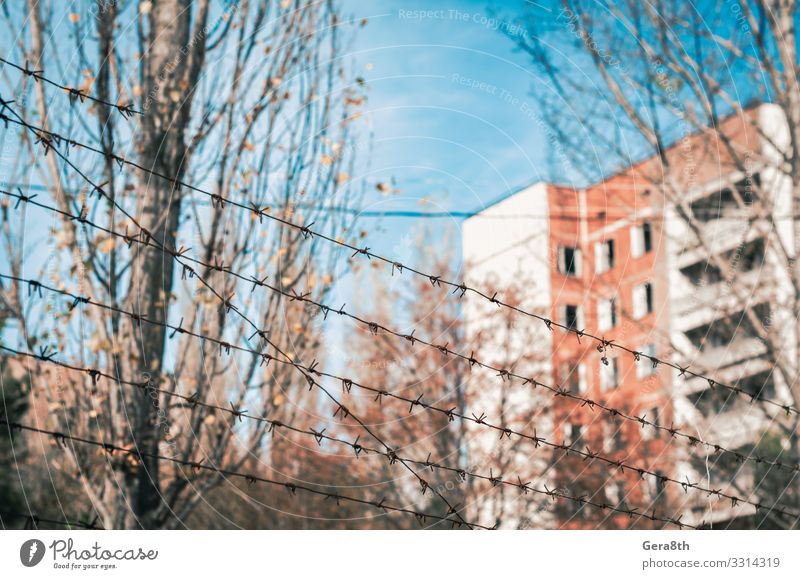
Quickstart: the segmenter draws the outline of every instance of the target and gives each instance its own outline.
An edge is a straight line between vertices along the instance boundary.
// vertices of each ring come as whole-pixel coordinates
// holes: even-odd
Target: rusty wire
[[[220,354],[234,350],[253,355],[264,361],[295,366],[305,374],[314,374],[331,378],[341,382],[346,393],[355,386],[377,394],[374,401],[379,403],[383,397],[391,398],[409,405],[409,413],[417,406],[446,416],[450,422],[456,419],[463,420],[498,432],[501,439],[514,436],[534,443],[535,448],[542,446],[558,450],[567,456],[573,454],[586,461],[603,463],[622,473],[626,470],[637,473],[640,478],[647,476],[662,483],[669,483],[680,487],[686,492],[693,490],[731,502],[731,508],[740,505],[750,505],[758,511],[764,509],[790,518],[800,518],[800,514],[795,513],[778,504],[766,504],[708,487],[689,480],[682,481],[657,472],[606,456],[587,447],[583,449],[550,441],[534,432],[533,435],[510,428],[491,424],[484,413],[469,415],[424,402],[421,396],[415,399],[361,384],[351,379],[317,370],[314,365],[308,366],[289,360],[283,360],[253,349],[229,343],[225,341],[164,322],[154,321],[120,308],[95,301],[90,298],[48,286],[36,280],[0,274],[0,278],[8,279],[27,284],[31,291],[49,291],[72,299],[70,309],[82,304],[101,308],[136,320],[170,329],[174,334],[179,333],[218,345]],[[100,376],[119,381],[119,379],[91,368],[82,368],[54,361],[55,353],[42,352],[38,354],[21,352],[0,345],[0,349],[48,362],[89,374],[95,382]],[[240,419],[244,417],[269,423],[274,428],[274,422],[264,417],[252,417],[234,408],[228,409],[203,403],[206,407],[232,414]],[[401,462],[420,463],[412,459],[404,459],[387,446],[385,455]],[[337,406],[337,413],[341,411],[344,415],[352,413],[338,401],[334,401]],[[319,382],[309,376],[309,385],[322,388]],[[177,397],[198,405],[198,400],[181,395]],[[498,484],[503,480],[491,475],[488,479]],[[429,485],[421,480],[423,494]],[[429,460],[422,465],[434,468]],[[143,387],[140,383],[126,382],[132,385]],[[795,476],[800,470],[799,465],[794,468]],[[512,481],[512,486],[520,486]],[[482,475],[475,478],[487,478]],[[155,389],[163,393],[169,392]]]
[[[72,103],[79,101],[82,103],[88,100],[92,102],[106,106],[115,110],[125,119],[129,119],[134,115],[142,115],[142,112],[137,110],[129,103],[125,104],[113,103],[96,97],[85,91],[56,82],[42,74],[43,71],[31,68],[27,62],[24,67],[20,65],[0,57],[1,62],[17,70],[37,82],[43,82],[59,89],[68,95]]]
[[[78,521],[67,519],[58,519],[46,516],[42,516],[33,513],[5,512],[0,512],[0,521],[6,518],[13,518],[25,520],[24,530],[39,530],[39,525],[42,523],[59,526],[71,529],[103,530],[103,527],[98,524],[98,520],[96,517],[92,522]]]
[[[144,452],[136,448],[131,448],[99,440],[75,436],[61,432],[43,429],[23,424],[0,419],[0,425],[6,425],[10,431],[20,430],[42,434],[52,437],[58,445],[65,445],[67,441],[101,448],[109,457],[116,453],[132,456],[141,462],[144,457],[188,467],[196,472],[201,471],[211,472],[226,476],[246,480],[250,485],[258,482],[286,488],[293,496],[299,491],[335,500],[361,504],[385,511],[399,512],[414,515],[423,525],[428,518],[442,522],[449,522],[455,527],[465,526],[471,529],[491,530],[493,528],[475,523],[468,523],[456,518],[450,518],[451,512],[444,515],[433,514],[388,504],[384,500],[375,501],[324,491],[300,484],[263,477],[235,470],[219,468],[203,462],[185,460],[153,453]]]
[[[69,213],[34,200],[32,196],[0,190],[2,194],[58,214],[68,219],[75,220],[123,240],[129,245],[134,243],[161,251],[209,269],[224,272],[258,286],[274,289],[292,301],[301,301],[317,306],[326,318],[330,312],[346,316],[366,324],[373,329],[379,329],[414,343],[420,343],[437,350],[444,355],[452,355],[468,362],[470,365],[495,371],[501,380],[519,379],[522,385],[543,388],[555,396],[569,399],[592,410],[597,409],[615,418],[637,423],[643,428],[647,427],[666,434],[673,438],[685,441],[691,446],[701,446],[718,454],[727,454],[740,463],[748,461],[794,472],[800,472],[800,465],[765,458],[754,453],[746,454],[684,432],[673,426],[665,426],[649,420],[644,416],[635,416],[615,407],[579,395],[560,385],[554,386],[515,372],[490,365],[475,357],[474,352],[468,356],[452,349],[447,345],[438,345],[408,334],[402,334],[375,322],[364,320],[346,312],[343,308],[335,309],[315,301],[306,295],[290,294],[254,277],[243,276],[222,265],[205,263],[201,260],[185,255],[185,250],[172,250],[155,242],[144,232],[132,235],[119,233],[94,223],[87,218]],[[323,373],[321,374],[382,395],[385,391],[369,387],[336,375]],[[198,274],[190,267],[186,273]],[[260,335],[258,328],[252,337]],[[183,328],[172,328],[179,333]],[[233,347],[225,342],[223,347]],[[413,402],[402,398],[406,402]]]
[[[0,112],[0,120],[15,123],[27,128],[36,134],[46,153],[54,149],[58,155],[85,179],[100,195],[104,195],[102,189],[96,185],[61,153],[54,146],[63,142],[68,146],[80,147],[112,158],[121,167],[126,164],[173,183],[177,187],[184,187],[210,196],[222,206],[227,203],[252,212],[258,216],[260,221],[263,216],[299,230],[306,238],[316,236],[322,239],[354,251],[351,257],[361,255],[391,264],[393,273],[396,268],[400,273],[406,270],[428,279],[433,286],[440,286],[444,285],[453,288],[453,293],[458,293],[462,296],[469,292],[473,293],[498,305],[540,320],[551,330],[554,326],[575,334],[578,339],[586,337],[599,342],[598,350],[604,352],[608,349],[616,348],[631,353],[638,362],[641,357],[649,359],[654,367],[663,364],[679,371],[682,376],[689,375],[707,380],[712,388],[718,386],[736,393],[750,397],[752,402],[758,400],[781,408],[788,413],[799,413],[795,408],[775,401],[761,398],[738,387],[717,382],[705,376],[691,371],[678,365],[635,351],[624,346],[575,328],[565,326],[542,316],[529,312],[498,299],[496,293],[490,297],[479,290],[467,286],[463,283],[457,283],[411,268],[372,252],[368,247],[360,248],[339,240],[311,230],[309,226],[302,226],[288,220],[273,216],[264,210],[254,206],[250,207],[208,192],[157,172],[149,170],[112,153],[107,153],[64,137],[56,133],[31,125],[19,117],[17,121]],[[564,396],[573,398],[592,408],[598,407],[616,416],[638,422],[643,427],[647,424],[655,428],[669,432],[673,437],[679,436],[686,437],[693,444],[701,443],[713,448],[718,452],[730,452],[738,457],[741,453],[726,450],[719,446],[706,443],[692,436],[686,435],[674,429],[650,423],[643,417],[628,416],[615,409],[607,407],[600,403],[574,395],[562,388],[555,388],[514,373],[508,370],[491,366],[478,361],[472,356],[467,356],[449,349],[447,345],[441,346],[400,333],[370,321],[365,320],[341,310],[335,310],[300,294],[291,295],[254,278],[246,280],[257,286],[263,286],[280,292],[290,299],[306,302],[319,307],[325,316],[332,311],[349,317],[372,328],[379,328],[387,333],[435,348],[445,355],[451,354],[470,362],[470,364],[497,371],[502,379],[520,378],[526,384],[531,384],[535,387],[542,386],[553,392],[558,396]],[[319,383],[313,380],[309,373],[341,380],[346,383],[368,389],[371,389],[347,379],[315,370],[316,362],[309,367],[296,363],[265,337],[266,333],[250,320],[227,300],[216,292],[191,268],[179,262],[184,253],[171,250],[155,241],[149,233],[138,225],[136,220],[115,203],[116,206],[140,228],[140,234],[145,236],[145,245],[156,248],[169,254],[184,267],[184,274],[188,270],[191,276],[196,277],[213,293],[217,296],[228,309],[236,311],[244,320],[255,328],[257,334],[288,361],[269,356],[269,359],[292,365],[304,375],[309,382],[310,387],[317,386],[338,406],[338,411],[346,415],[351,413]],[[695,488],[723,498],[730,499],[733,506],[740,502],[753,505],[757,509],[764,508],[764,504],[751,502],[732,495],[727,495],[718,490],[706,489],[688,481],[682,482],[628,465],[620,464],[620,461],[613,461],[589,450],[584,453],[573,448],[558,444],[565,450],[580,455],[586,459],[606,461],[622,469],[627,468],[639,472],[640,476],[647,474],[656,476],[663,482],[673,482],[681,485],[684,489]],[[444,411],[452,420],[453,412],[427,405],[419,398],[415,400],[408,399],[383,391],[373,390],[378,392],[378,401],[384,395],[393,397],[411,404],[411,411],[416,405],[435,411]],[[379,438],[357,417],[352,417],[390,453],[395,452]],[[538,445],[547,441],[502,428],[501,437],[513,434],[531,439]],[[213,270],[224,271],[236,275],[242,279],[246,278],[220,266],[211,266],[190,258],[186,258]],[[105,232],[125,238],[129,245],[133,241],[142,242],[127,235],[123,236],[91,223]],[[469,526],[443,496],[439,495],[449,508],[448,514],[452,513],[459,517],[461,523]],[[429,485],[415,471],[403,463],[421,482],[423,494]],[[480,418],[472,418],[476,423],[496,429],[501,429],[486,422],[482,413]],[[37,80],[41,80],[39,72],[17,67]],[[4,192],[18,198],[18,205],[20,201],[31,202],[34,196],[16,195]],[[800,467],[786,465],[776,461],[773,466],[788,467],[795,471]],[[245,348],[235,347],[263,357],[268,355]],[[136,316],[136,321],[142,321],[142,316],[127,312],[118,311],[130,316]],[[102,305],[82,297],[79,301],[93,305]],[[84,223],[88,222],[84,216],[70,216]],[[4,110],[10,110],[8,106],[11,102],[1,101]],[[109,106],[120,107],[104,101],[97,101]],[[200,339],[216,340],[207,336],[198,336]],[[756,462],[769,462],[756,456]],[[172,330],[190,333],[180,328],[173,328]],[[781,509],[772,509],[783,514],[788,514]],[[231,346],[217,340],[220,346]],[[466,416],[457,416],[462,419],[471,420]],[[68,88],[61,86],[62,90]],[[81,93],[81,97],[87,97]],[[35,202],[38,206],[44,206]],[[3,61],[14,66],[14,64]]]
[[[578,341],[587,338],[597,343],[601,352],[616,349],[630,354],[636,362],[646,359],[656,368],[660,365],[677,370],[679,376],[697,378],[706,381],[712,389],[719,387],[746,398],[779,408],[788,414],[800,415],[800,410],[789,404],[759,396],[739,386],[730,385],[670,361],[638,351],[617,342],[559,322],[504,301],[495,292],[491,295],[461,282],[449,280],[440,275],[425,272],[374,252],[367,246],[359,247],[342,240],[311,229],[309,225],[301,225],[290,220],[270,214],[268,210],[254,205],[248,205],[205,190],[181,180],[147,168],[114,153],[109,153],[54,132],[31,124],[20,118],[14,119],[0,112],[0,121],[19,125],[37,134],[46,152],[61,143],[86,150],[113,159],[121,169],[126,165],[171,183],[177,188],[183,188],[211,197],[216,205],[223,207],[227,204],[250,212],[261,221],[265,218],[300,231],[305,239],[315,237],[353,252],[351,258],[362,256],[369,260],[375,259],[391,266],[393,275],[396,270],[400,275],[406,271],[429,281],[433,286],[449,288],[461,297],[469,293],[496,305],[541,322],[552,332],[555,327],[575,336]],[[9,102],[0,100],[1,109],[9,110]]]

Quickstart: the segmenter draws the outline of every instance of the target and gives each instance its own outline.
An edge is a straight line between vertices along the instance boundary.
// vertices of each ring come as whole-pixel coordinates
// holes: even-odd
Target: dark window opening
[[[564,324],[567,328],[572,329],[578,329],[579,319],[579,310],[578,306],[569,304],[564,306]]]
[[[570,393],[575,394],[580,394],[581,389],[579,365],[572,366],[567,363],[561,364],[561,381],[567,388]]]
[[[560,249],[562,253],[561,258],[561,264],[560,264],[562,273],[569,276],[577,277],[579,274],[579,264],[578,266],[579,253],[575,247],[564,246]]]
[[[643,248],[645,253],[652,251],[652,228],[650,222],[646,222],[641,225]]]

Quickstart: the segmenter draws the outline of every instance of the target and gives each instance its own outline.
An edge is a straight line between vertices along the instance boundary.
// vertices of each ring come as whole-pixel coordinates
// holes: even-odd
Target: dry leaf
[[[116,243],[116,239],[113,237],[109,237],[98,244],[98,252],[105,254],[110,253],[115,247]]]

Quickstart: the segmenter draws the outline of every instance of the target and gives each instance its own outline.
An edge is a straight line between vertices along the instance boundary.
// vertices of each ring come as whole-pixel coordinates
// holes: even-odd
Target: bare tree
[[[327,212],[325,205],[350,206],[360,195],[349,179],[355,156],[350,132],[364,98],[359,83],[350,83],[341,63],[342,22],[334,2],[248,0],[224,3],[182,0],[101,0],[84,2],[86,10],[64,18],[57,2],[29,0],[24,7],[3,6],[3,17],[15,45],[5,56],[36,74],[3,66],[5,112],[36,128],[21,128],[17,143],[3,136],[19,162],[4,169],[3,181],[42,188],[60,211],[80,218],[59,217],[5,201],[3,231],[9,274],[37,276],[135,315],[105,312],[91,306],[70,308],[56,299],[39,300],[18,282],[3,288],[3,304],[22,350],[47,346],[59,352],[59,359],[75,360],[146,387],[142,390],[89,376],[69,374],[63,388],[53,389],[36,377],[40,364],[30,363],[38,406],[58,401],[58,409],[45,419],[81,436],[134,445],[144,454],[169,453],[182,459],[235,467],[265,450],[264,424],[238,424],[155,391],[161,389],[277,417],[290,417],[307,394],[292,366],[262,366],[258,356],[228,354],[216,345],[165,329],[164,322],[254,348],[267,347],[264,334],[257,339],[238,311],[268,331],[271,345],[303,361],[319,348],[321,335],[306,330],[311,312],[289,306],[281,294],[248,284],[227,274],[232,270],[270,283],[287,294],[295,291],[321,297],[331,288],[334,253],[297,231],[224,203],[223,198],[339,236],[352,225],[345,213]],[[97,515],[106,528],[178,527],[221,479],[167,466],[150,457],[139,460],[92,456],[69,446],[65,451],[86,495],[79,508]],[[49,137],[44,130],[100,148],[100,155]],[[187,272],[186,263],[157,248],[166,248],[206,264]],[[91,224],[152,242],[124,243]],[[35,220],[49,223],[51,235],[36,240]],[[36,78],[38,74],[75,89],[66,93]],[[116,108],[83,99],[87,95],[120,105]]]
[[[610,172],[632,169],[644,188],[657,192],[709,257],[701,276],[723,280],[736,302],[720,316],[720,327],[726,322],[731,332],[745,329],[763,344],[775,377],[787,388],[790,405],[800,408],[800,381],[798,377],[800,322],[800,237],[795,223],[800,213],[800,90],[797,80],[796,2],[717,1],[700,8],[690,3],[659,1],[643,3],[625,0],[599,3],[579,0],[563,0],[555,10],[534,7],[525,19],[526,31],[513,37],[518,47],[528,55],[540,79],[533,87],[547,135],[563,155],[562,172],[594,183]],[[776,257],[765,283],[785,278],[789,292],[775,292],[767,311],[748,305],[758,290],[746,282],[742,256],[748,254],[753,236],[765,239]],[[715,252],[709,219],[740,219],[742,242],[735,252]],[[769,422],[794,449],[777,453],[788,462],[797,455],[796,416],[781,416],[762,407]],[[696,204],[689,201],[686,193],[732,175],[740,176]],[[784,490],[796,497],[796,480],[784,480]],[[754,491],[772,495],[774,484],[756,485]],[[695,367],[714,376],[715,368],[699,361]],[[779,193],[788,190],[789,207],[781,207]],[[770,103],[768,123],[757,103]],[[792,524],[772,515],[772,526]],[[753,393],[756,403],[765,396],[760,387]]]

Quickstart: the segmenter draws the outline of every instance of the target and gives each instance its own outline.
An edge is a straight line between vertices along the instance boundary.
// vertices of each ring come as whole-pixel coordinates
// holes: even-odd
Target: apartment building
[[[788,351],[794,351],[793,324],[775,306],[792,298],[788,274],[776,254],[779,240],[788,243],[792,236],[788,187],[768,161],[781,141],[782,121],[775,107],[764,105],[750,111],[760,130],[735,118],[727,121],[723,131],[735,145],[752,149],[756,162],[746,174],[738,170],[719,145],[715,151],[701,135],[691,136],[665,154],[668,161],[692,168],[664,187],[662,159],[649,159],[592,186],[581,189],[538,183],[506,196],[463,224],[463,255],[468,283],[502,293],[512,286],[521,306],[569,327],[590,332],[644,353],[637,362],[631,355],[524,318],[507,331],[534,332],[526,338],[507,336],[496,347],[513,358],[534,347],[543,357],[534,364],[525,364],[526,371],[590,400],[600,401],[654,423],[688,430],[697,436],[746,453],[770,425],[762,408],[699,379],[688,379],[665,365],[654,365],[646,356],[667,360],[753,392],[753,396],[786,399],[789,391],[773,370],[763,342],[753,335],[753,315],[776,326]],[[567,398],[517,392],[516,421],[531,411],[538,425],[547,424],[548,438],[566,446],[578,445],[657,473],[727,489],[731,471],[693,458],[694,452],[655,429],[629,421],[616,420]],[[557,450],[540,462],[544,479],[576,496],[590,496],[596,501],[679,515],[692,524],[744,526],[751,513],[740,505],[734,508],[699,493],[685,493],[652,477],[641,477],[633,471],[615,472],[598,465],[588,468],[579,461]],[[535,521],[534,525],[574,528],[627,526],[623,516],[598,513],[573,505]],[[486,331],[498,309],[471,299],[464,308],[468,332]],[[484,380],[469,388],[470,404],[493,404],[497,391]],[[773,195],[769,213],[747,211],[759,186],[769,190]],[[491,453],[491,444],[477,431],[471,443],[482,454]],[[733,470],[739,484],[750,476],[740,468]]]

